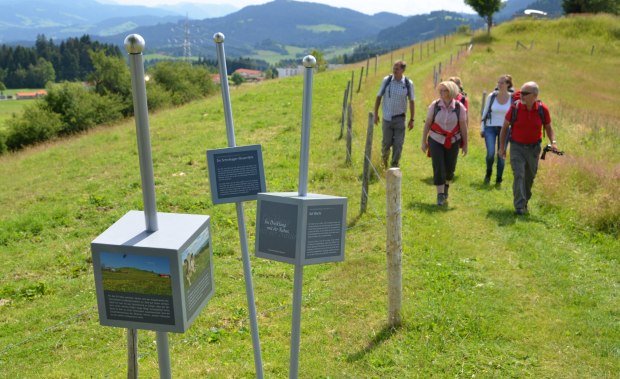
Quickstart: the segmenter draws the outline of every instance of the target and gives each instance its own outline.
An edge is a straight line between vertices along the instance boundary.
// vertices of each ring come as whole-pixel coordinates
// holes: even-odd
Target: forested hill
[[[77,38],[71,38],[57,43],[40,35],[37,39],[34,47],[0,45],[0,83],[4,83],[9,88],[42,88],[50,81],[82,81],[87,79],[88,74],[93,71],[93,65],[90,54],[93,51],[103,51],[108,55],[121,57],[121,49],[116,45],[103,43],[91,40],[87,35]]]

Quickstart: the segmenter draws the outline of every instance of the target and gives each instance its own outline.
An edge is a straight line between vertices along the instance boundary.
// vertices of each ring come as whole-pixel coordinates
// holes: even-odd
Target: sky
[[[389,1],[367,0],[300,0],[311,2],[320,3],[336,7],[340,7],[352,9],[367,14],[373,14],[385,11],[398,14],[405,16],[428,13],[434,10],[447,10],[459,12],[474,13],[474,11],[461,0],[393,0]],[[242,8],[248,5],[255,5],[269,2],[269,0],[113,0],[114,2],[123,4],[153,6],[163,4],[174,4],[184,2],[212,4],[229,4],[238,8]]]
[[[107,267],[116,268],[129,267],[164,274],[170,274],[170,265],[168,257],[154,256],[145,256],[134,254],[110,253],[104,252],[100,254],[101,264]]]

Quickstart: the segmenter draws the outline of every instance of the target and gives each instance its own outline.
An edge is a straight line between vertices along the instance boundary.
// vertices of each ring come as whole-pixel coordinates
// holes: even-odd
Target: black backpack
[[[410,100],[412,97],[412,92],[411,83],[409,79],[405,76],[403,76],[404,80],[405,80],[405,84],[407,91],[407,95]],[[384,95],[386,90],[391,82],[393,78],[393,74],[390,74],[387,79],[387,80],[380,93],[381,97],[382,96]]]

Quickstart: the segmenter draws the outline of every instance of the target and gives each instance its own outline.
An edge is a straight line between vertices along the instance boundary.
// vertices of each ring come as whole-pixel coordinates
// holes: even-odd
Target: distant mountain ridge
[[[384,12],[372,16],[345,8],[337,8],[322,4],[287,0],[276,0],[265,4],[248,6],[224,17],[189,21],[189,34],[193,53],[209,56],[213,56],[212,37],[216,32],[222,32],[226,35],[227,53],[238,56],[250,54],[256,49],[278,49],[278,45],[286,45],[322,48],[333,46],[345,46],[367,41],[372,41],[380,30],[400,23],[406,20],[405,16]],[[135,28],[132,32],[141,34],[152,49],[180,55],[185,35],[185,20],[180,22]],[[101,39],[109,43],[119,43],[125,35],[118,35]]]
[[[176,8],[181,5],[163,6],[159,8],[101,3],[94,0],[0,0],[0,43],[19,41],[23,42],[34,41],[39,34],[44,34],[48,38],[52,38],[56,40],[71,37],[78,37],[84,34],[97,35],[108,35],[122,33],[140,26],[174,22],[185,17],[184,9],[192,11],[191,16],[205,15],[209,10],[213,10],[212,17],[236,10],[236,8],[228,5],[214,5],[184,4],[184,8]]]

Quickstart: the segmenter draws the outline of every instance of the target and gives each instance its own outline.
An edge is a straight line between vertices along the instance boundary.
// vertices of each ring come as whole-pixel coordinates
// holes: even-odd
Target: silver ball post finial
[[[138,34],[131,34],[126,37],[124,41],[124,45],[126,50],[129,54],[140,54],[144,51],[145,45],[145,41],[143,37]]]
[[[315,57],[311,55],[308,55],[304,57],[302,61],[304,67],[309,68],[314,68],[316,65],[316,59]]]
[[[223,43],[225,39],[225,35],[223,33],[219,32],[218,32],[214,34],[213,37],[214,42],[219,43]]]

